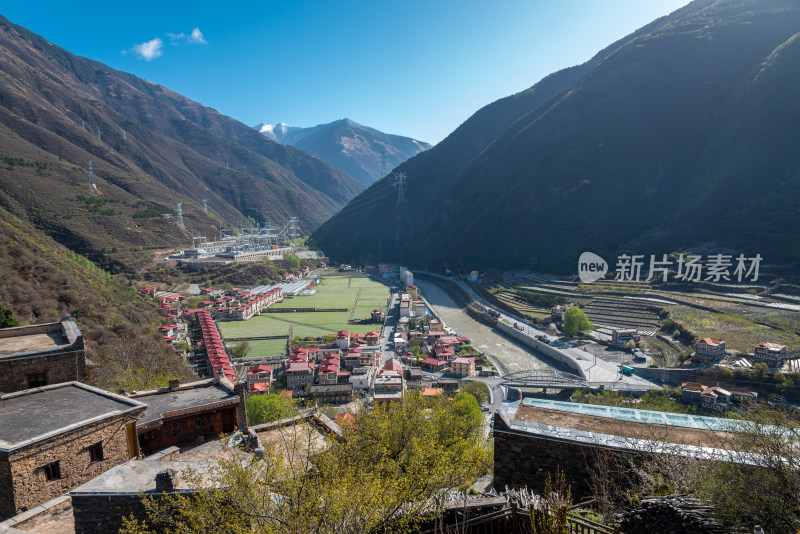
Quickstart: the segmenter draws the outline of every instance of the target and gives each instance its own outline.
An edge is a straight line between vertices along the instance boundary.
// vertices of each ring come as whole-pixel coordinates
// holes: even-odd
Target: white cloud
[[[162,55],[163,40],[157,37],[149,41],[134,45],[132,51],[139,57],[149,62],[153,59]]]
[[[166,34],[175,45],[175,41],[186,39],[187,37],[185,33],[181,32],[182,33],[168,33]]]
[[[205,44],[208,42],[204,38],[202,33],[198,27],[195,27],[187,39],[189,43],[201,44]]]

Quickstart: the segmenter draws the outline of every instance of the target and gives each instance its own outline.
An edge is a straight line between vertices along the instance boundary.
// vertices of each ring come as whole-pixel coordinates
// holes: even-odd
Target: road
[[[399,302],[400,304],[399,294],[394,287],[389,288],[392,290],[390,303],[387,309],[387,317],[384,324],[383,333],[380,343],[382,356],[381,368],[388,359],[395,358],[393,339],[394,332],[399,320]]]
[[[597,384],[602,384],[608,389],[632,391],[633,390],[644,390],[660,386],[654,383],[639,377],[622,375],[619,367],[616,363],[608,362],[597,357],[593,354],[578,348],[574,341],[550,335],[532,326],[522,318],[499,309],[484,300],[463,281],[451,279],[432,273],[425,273],[439,279],[446,283],[455,283],[475,301],[487,308],[494,309],[500,316],[500,320],[504,319],[510,324],[516,323],[519,327],[520,331],[530,337],[540,336],[547,339],[551,345],[565,353],[576,362],[583,372],[587,381]]]

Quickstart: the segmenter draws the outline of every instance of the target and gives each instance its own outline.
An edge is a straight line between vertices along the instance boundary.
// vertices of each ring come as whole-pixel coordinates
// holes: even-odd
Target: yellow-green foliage
[[[411,394],[401,403],[359,414],[351,425],[343,425],[342,440],[328,440],[323,447],[314,447],[316,433],[305,424],[284,429],[281,439],[266,448],[263,459],[244,462],[237,460],[223,461],[210,480],[192,479],[199,492],[193,496],[175,495],[163,501],[148,500],[149,518],[146,524],[131,520],[123,531],[129,534],[151,532],[168,524],[172,533],[220,532],[219,526],[224,525],[224,531],[233,534],[308,532],[344,534],[374,532],[413,532],[420,521],[440,513],[442,503],[435,498],[443,489],[464,487],[490,464],[490,451],[485,435],[477,403],[471,396],[463,394],[452,400],[442,396],[430,399]]]

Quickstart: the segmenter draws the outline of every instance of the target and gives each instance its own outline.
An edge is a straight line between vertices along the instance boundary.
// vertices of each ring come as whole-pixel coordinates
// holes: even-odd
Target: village
[[[285,274],[283,282],[249,288],[203,288],[197,297],[147,286],[140,289],[141,296],[154,299],[164,324],[157,329],[165,343],[186,357],[198,379],[145,391],[105,391],[88,385],[94,365],[87,355],[82,333],[69,315],[59,322],[0,330],[0,485],[10,489],[0,500],[1,527],[26,529],[26,525],[64,521],[77,532],[104,532],[118,528],[123,516],[142,507],[130,499],[142,490],[170,492],[178,488],[171,474],[228,453],[217,438],[232,435],[246,450],[257,453],[286,425],[310,425],[321,437],[337,435],[358,410],[382,409],[411,395],[432,397],[453,395],[470,383],[483,382],[487,393],[482,408],[493,430],[495,445],[494,482],[538,484],[512,461],[521,445],[541,455],[539,440],[548,438],[544,428],[526,426],[526,416],[552,425],[561,410],[573,411],[587,405],[548,399],[534,388],[504,386],[501,364],[438,317],[407,269],[387,264],[356,270],[346,264],[334,269],[320,262]],[[730,410],[763,400],[756,391],[721,386],[713,379],[703,382],[688,379],[680,382],[680,402],[708,414],[723,415]],[[284,421],[253,424],[248,418],[248,398],[276,395],[299,408],[296,416]],[[691,361],[707,369],[726,360],[726,343],[720,338],[697,339]],[[607,345],[648,361],[638,350],[642,337],[636,328],[611,328]],[[786,360],[786,346],[764,341],[754,347],[752,360],[776,368]],[[279,343],[266,354],[236,353],[237,346],[245,341]],[[259,331],[230,340],[240,327],[279,324],[289,332]],[[725,424],[724,420],[695,415],[690,425],[712,428]],[[569,307],[559,304],[550,308],[552,323],[559,328]],[[625,374],[665,371],[642,365],[635,368],[620,364],[620,378]],[[556,349],[563,342],[550,334],[537,334],[535,339]],[[635,410],[634,426],[661,413]],[[508,320],[500,311],[490,315],[484,307],[483,320]],[[578,469],[571,479],[579,489],[583,483]],[[569,447],[583,447],[581,433]],[[303,336],[291,333],[316,333],[333,328],[337,330]],[[613,431],[630,436],[632,429]],[[492,305],[475,301],[470,306]],[[128,484],[116,484],[121,476]],[[345,300],[353,304],[342,310]]]

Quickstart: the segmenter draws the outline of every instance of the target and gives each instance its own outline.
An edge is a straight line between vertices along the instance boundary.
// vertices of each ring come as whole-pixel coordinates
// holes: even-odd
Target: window
[[[46,480],[51,481],[56,480],[61,478],[60,467],[60,461],[56,461],[45,465],[43,468],[46,478]]]
[[[41,372],[27,375],[28,383],[28,388],[34,388],[47,385],[47,372]]]
[[[104,459],[103,452],[102,441],[92,445],[88,447],[90,458],[90,462],[94,463],[95,462],[100,461]]]

